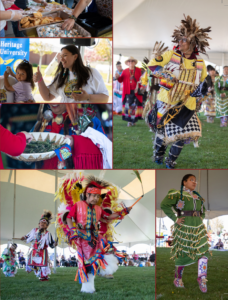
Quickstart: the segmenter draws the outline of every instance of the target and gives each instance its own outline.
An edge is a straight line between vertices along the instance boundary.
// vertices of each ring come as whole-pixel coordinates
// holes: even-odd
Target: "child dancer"
[[[36,276],[42,281],[46,281],[50,278],[47,276],[51,274],[51,271],[49,265],[48,251],[47,250],[48,246],[54,249],[57,245],[57,242],[54,241],[50,232],[46,231],[49,225],[52,218],[52,212],[44,210],[44,212],[39,221],[38,228],[33,229],[26,235],[21,238],[21,240],[26,240],[27,243],[32,242],[30,249],[30,251],[26,268],[26,270],[29,274],[33,269]]]
[[[4,273],[6,277],[15,277],[15,275],[17,272],[16,266],[18,265],[18,264],[16,260],[16,252],[17,244],[13,243],[12,244],[10,248],[9,246],[3,251],[2,256],[3,260],[4,258],[3,269],[3,273]]]

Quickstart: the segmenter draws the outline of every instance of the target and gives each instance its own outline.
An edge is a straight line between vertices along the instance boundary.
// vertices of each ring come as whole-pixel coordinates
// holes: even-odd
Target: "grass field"
[[[113,127],[114,139],[114,169],[164,169],[166,164],[158,165],[152,161],[153,150],[152,139],[155,135],[154,133],[150,132],[144,120],[138,121],[134,127],[127,127],[127,122],[123,121],[121,116],[114,116],[114,123]],[[228,168],[228,160],[227,156],[228,142],[228,128],[220,128],[220,120],[216,118],[214,124],[206,123],[206,116],[200,116],[202,127],[202,137],[199,141],[199,148],[194,148],[193,143],[185,145],[177,161],[176,169],[223,169]],[[166,155],[168,155],[169,147],[167,148]]]
[[[80,292],[81,286],[79,283],[74,281],[77,268],[57,268],[57,273],[51,275],[50,280],[45,282],[40,282],[33,273],[27,274],[25,270],[19,269],[18,272],[14,278],[6,278],[1,271],[1,299],[8,300],[8,299],[27,300],[39,300],[56,299],[67,300],[71,299],[80,300],[92,299],[97,300],[104,300],[108,299],[113,300],[155,300],[155,267],[119,267],[118,271],[114,275],[114,279],[112,280],[96,276],[95,283],[96,292],[93,294],[85,294]]]
[[[209,256],[208,267],[208,280],[207,284],[208,288],[208,292],[204,294],[200,291],[199,286],[197,282],[197,264],[195,264],[185,267],[182,280],[183,280],[185,287],[184,289],[176,288],[173,283],[174,277],[174,269],[175,271],[174,261],[170,260],[170,248],[156,248],[156,259],[157,263],[156,270],[156,287],[157,299],[176,300],[189,300],[187,299],[196,300],[207,300],[211,299],[216,300],[228,300],[228,266],[226,262],[228,261],[228,252],[213,251],[213,257]]]

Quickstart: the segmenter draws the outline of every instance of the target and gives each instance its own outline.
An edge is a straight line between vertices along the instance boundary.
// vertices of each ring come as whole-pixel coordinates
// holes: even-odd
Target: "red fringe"
[[[101,153],[99,154],[88,154],[84,155],[84,154],[76,156],[78,157],[73,157],[74,165],[75,169],[103,169],[103,158]]]

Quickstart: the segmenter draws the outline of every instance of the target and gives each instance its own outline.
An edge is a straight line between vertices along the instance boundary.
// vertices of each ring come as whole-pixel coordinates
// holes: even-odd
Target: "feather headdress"
[[[211,39],[207,33],[211,32],[211,27],[204,28],[200,28],[200,27],[199,23],[197,23],[195,18],[194,21],[188,14],[187,18],[184,14],[184,20],[181,20],[181,25],[175,29],[173,35],[172,34],[173,39],[172,42],[177,43],[179,43],[180,38],[186,37],[189,43],[190,43],[190,47],[193,51],[195,45],[199,51],[204,54],[206,53],[206,48],[210,46],[209,45],[208,39]]]
[[[86,186],[85,189],[85,194],[87,189],[87,188],[94,185],[95,186],[101,189],[104,189],[110,186],[111,185],[110,183],[106,181],[96,177],[92,175],[88,175],[90,176],[87,176],[85,182],[84,182]]]
[[[49,226],[50,221],[53,217],[52,212],[47,210],[44,210],[42,216],[41,214],[40,222],[42,220],[46,220]]]

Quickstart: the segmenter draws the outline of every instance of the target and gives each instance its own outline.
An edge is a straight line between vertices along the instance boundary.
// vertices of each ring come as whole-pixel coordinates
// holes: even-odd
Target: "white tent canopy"
[[[150,53],[156,41],[163,41],[171,50],[174,45],[171,41],[171,37],[176,26],[179,26],[184,14],[189,15],[200,23],[200,26],[204,28],[211,26],[211,33],[209,34],[212,40],[209,40],[210,48],[208,51],[209,58],[204,55],[201,55],[203,59],[220,66],[228,65],[228,50],[227,27],[228,4],[228,0],[194,0],[190,1],[182,0],[119,0],[115,0],[114,3],[114,54],[121,54],[124,56],[133,56],[141,62],[145,56],[150,58]]]
[[[159,218],[167,217],[164,213],[160,208],[160,204],[167,194],[170,189],[180,189],[181,181],[184,175],[188,174],[192,174],[196,176],[198,184],[196,190],[205,199],[206,217],[208,219],[212,219],[216,217],[224,215],[228,215],[228,170],[175,170],[171,175],[169,171],[158,170],[156,176],[156,206],[157,212],[156,216]]]
[[[0,193],[1,199],[1,245],[13,238],[19,238],[28,233],[32,228],[36,227],[44,208],[50,210],[55,213],[56,209],[54,199],[55,189],[55,185],[60,178],[71,171],[54,171],[22,170],[14,171],[8,170],[4,170],[0,172],[1,189]],[[155,171],[147,170],[140,171],[145,195],[134,207],[131,212],[115,229],[117,234],[115,235],[120,244],[129,246],[129,243],[135,244],[139,243],[154,244],[155,238]],[[139,181],[131,170],[123,170],[119,171],[115,170],[102,171],[92,170],[86,170],[83,174],[93,174],[113,183],[121,188],[119,199],[129,206],[133,204],[137,198],[142,195],[141,185]],[[54,236],[55,228],[53,223],[49,228],[50,231]],[[57,199],[56,207],[61,203]],[[22,244],[21,241],[15,241]],[[64,247],[67,245],[58,245]]]

